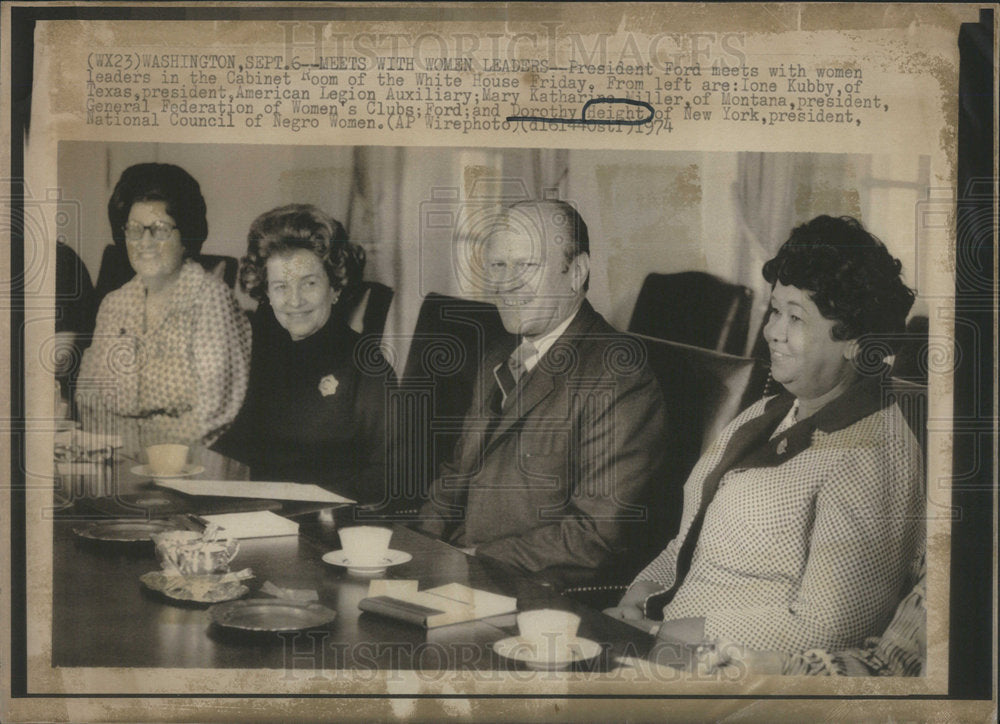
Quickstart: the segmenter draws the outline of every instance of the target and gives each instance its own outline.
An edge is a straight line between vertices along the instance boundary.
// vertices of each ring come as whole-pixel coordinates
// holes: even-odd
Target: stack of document
[[[361,610],[388,616],[429,628],[471,621],[517,612],[517,598],[500,595],[454,583],[418,592],[418,581],[379,579],[370,583],[368,596],[358,603]]]
[[[203,520],[219,526],[227,537],[239,539],[278,536],[298,535],[299,529],[298,523],[278,515],[270,511],[257,511],[255,512],[233,513],[203,516]]]
[[[357,502],[326,490],[316,485],[285,482],[189,479],[158,480],[156,484],[190,495],[255,498],[339,504],[347,504]]]

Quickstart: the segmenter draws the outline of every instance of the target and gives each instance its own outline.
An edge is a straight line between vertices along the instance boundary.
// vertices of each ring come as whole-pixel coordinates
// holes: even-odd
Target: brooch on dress
[[[322,396],[326,397],[335,394],[340,383],[334,375],[330,374],[325,376],[320,380],[318,388]]]

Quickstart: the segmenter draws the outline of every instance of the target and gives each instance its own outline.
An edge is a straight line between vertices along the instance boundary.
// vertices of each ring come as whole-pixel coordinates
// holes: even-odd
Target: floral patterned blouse
[[[144,331],[146,286],[138,275],[105,298],[98,313],[93,342],[83,356],[77,387],[77,398],[85,428],[122,434],[133,449],[160,442],[181,442],[189,444],[210,444],[229,426],[243,403],[249,375],[251,337],[249,321],[236,302],[229,287],[189,259],[183,265],[164,314],[154,328]]]

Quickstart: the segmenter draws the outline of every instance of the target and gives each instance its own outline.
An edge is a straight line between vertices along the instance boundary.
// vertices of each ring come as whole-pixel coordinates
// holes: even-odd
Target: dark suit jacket
[[[498,391],[492,370],[513,351],[508,343],[486,355],[455,452],[432,485],[432,496],[421,512],[423,529],[460,547],[476,546],[477,552],[532,572],[554,567],[593,569],[608,565],[626,550],[626,530],[644,521],[647,491],[660,470],[664,420],[661,390],[645,363],[645,351],[639,341],[615,331],[586,301],[565,332],[521,381],[520,394],[509,401],[497,419],[490,407]]]

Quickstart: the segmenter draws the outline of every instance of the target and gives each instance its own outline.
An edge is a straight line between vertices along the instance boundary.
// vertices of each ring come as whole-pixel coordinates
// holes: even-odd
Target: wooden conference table
[[[295,633],[252,633],[223,630],[211,622],[207,605],[177,602],[147,590],[139,580],[141,574],[160,569],[151,543],[94,542],[77,536],[73,529],[95,519],[95,506],[115,501],[106,482],[103,491],[85,479],[74,479],[75,499],[57,513],[54,523],[52,666],[75,667],[261,668],[388,669],[496,670],[521,668],[524,664],[499,657],[490,646],[495,641],[518,634],[514,615],[427,630],[420,627],[359,610],[358,602],[367,595],[369,581],[320,560],[324,553],[341,548],[336,528],[354,523],[355,507],[337,508],[332,515],[315,511],[293,514],[287,503],[282,511],[300,523],[299,536],[245,539],[231,569],[253,568],[249,597],[264,597],[259,588],[268,581],[281,588],[316,590],[320,603],[337,612],[336,620],[326,626]],[[642,657],[648,655],[654,638],[558,594],[551,586],[489,560],[480,559],[396,523],[390,547],[412,554],[412,561],[388,569],[384,577],[418,580],[422,589],[454,582],[518,598],[518,611],[546,608],[569,609],[582,617],[579,635],[602,644],[603,654],[575,667],[587,671],[609,670],[619,656]],[[153,482],[129,472],[135,461],[122,453],[114,462],[111,479],[115,479],[118,495],[155,490]],[[238,465],[205,449],[193,456],[207,468],[202,478],[239,477],[246,472]]]

